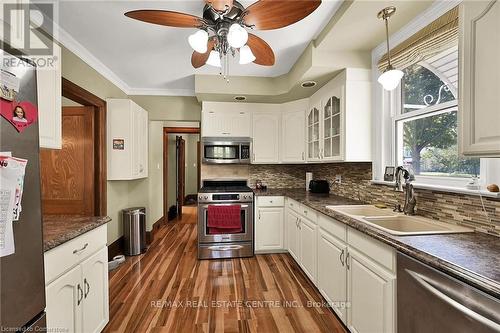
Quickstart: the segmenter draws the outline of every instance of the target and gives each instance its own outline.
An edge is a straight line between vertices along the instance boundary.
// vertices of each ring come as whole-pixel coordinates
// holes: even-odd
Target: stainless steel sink
[[[399,216],[387,217],[366,217],[362,220],[368,224],[394,235],[413,235],[436,234],[457,233],[474,232],[474,230],[466,227],[441,222],[421,217],[414,216],[398,215]]]
[[[436,234],[457,233],[474,232],[474,230],[466,227],[441,222],[418,216],[409,216],[394,212],[390,209],[386,208],[379,208],[372,205],[347,205],[345,206],[327,206],[326,208],[339,213],[343,214],[374,227],[394,235],[415,235]]]

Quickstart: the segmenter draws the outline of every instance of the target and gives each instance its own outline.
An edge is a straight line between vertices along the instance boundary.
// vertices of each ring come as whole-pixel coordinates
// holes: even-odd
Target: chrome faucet
[[[395,174],[395,191],[403,192],[403,180],[405,184],[405,200],[404,204],[403,211],[405,215],[415,215],[416,198],[415,197],[413,185],[412,186],[411,182],[414,178],[413,174],[407,169],[402,166],[397,166]]]

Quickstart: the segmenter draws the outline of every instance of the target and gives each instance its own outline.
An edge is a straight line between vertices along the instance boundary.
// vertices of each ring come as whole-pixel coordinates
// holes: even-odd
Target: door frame
[[[107,173],[106,150],[106,101],[102,99],[81,87],[67,79],[62,77],[62,96],[67,98],[84,106],[89,106],[94,108],[94,179],[95,186],[94,195],[94,214],[97,216],[107,216]]]
[[[163,130],[163,222],[166,223],[168,222],[168,206],[167,202],[168,196],[168,134],[200,134],[200,127],[164,127]],[[199,182],[201,166],[200,168],[200,154],[198,154],[198,182]]]

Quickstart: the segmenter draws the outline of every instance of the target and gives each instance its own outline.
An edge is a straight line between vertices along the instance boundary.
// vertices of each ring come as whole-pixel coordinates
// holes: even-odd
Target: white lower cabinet
[[[77,332],[81,332],[82,320],[82,311],[78,300],[81,296],[81,266],[77,266],[72,269],[46,287],[46,301],[47,323],[48,329],[55,329],[60,328],[69,333]]]
[[[255,234],[255,253],[268,253],[281,252],[285,251],[284,236],[285,225],[284,216],[284,197],[280,196],[261,196],[256,198],[256,203]]]
[[[299,228],[300,238],[299,236],[300,242],[299,250],[300,254],[300,264],[307,276],[314,282],[316,281],[316,267],[317,253],[316,242],[317,238],[316,233],[317,228],[316,224],[309,220],[305,218],[301,217],[298,224]]]
[[[256,251],[266,251],[283,250],[284,248],[283,226],[284,222],[284,208],[276,207],[270,208],[258,208],[258,214],[255,226],[255,235],[256,233],[255,248]]]
[[[299,216],[294,212],[288,209],[287,208],[286,215],[286,235],[287,235],[286,239],[287,247],[288,251],[293,258],[298,262],[299,260],[299,241],[300,241],[299,237],[300,235],[298,227]]]
[[[109,320],[108,269],[108,251],[105,243],[106,235],[106,226],[104,225],[55,248],[46,252],[44,256],[45,260],[46,294],[46,311],[48,331],[56,331],[93,333],[101,332]]]
[[[350,304],[348,308],[348,327],[351,332],[361,333],[368,332],[372,333],[376,332],[385,333],[395,332],[395,297],[396,277],[374,262],[366,256],[353,249],[349,249],[349,257],[347,261],[348,269],[348,293],[347,297]]]
[[[345,259],[347,251],[347,247],[345,243],[332,236],[321,228],[319,228],[318,235],[318,272],[317,285],[319,290],[332,307],[342,322],[347,323],[347,311],[346,307],[347,297],[347,277],[345,263]]]

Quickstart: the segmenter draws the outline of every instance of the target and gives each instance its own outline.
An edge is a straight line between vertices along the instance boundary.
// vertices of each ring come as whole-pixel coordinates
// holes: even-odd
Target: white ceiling
[[[205,66],[199,69],[194,69],[190,62],[192,51],[186,39],[195,29],[165,27],[133,20],[124,16],[125,12],[136,9],[159,9],[177,11],[201,16],[204,3],[200,0],[187,0],[183,1],[69,1],[59,2],[59,26],[93,56],[111,71],[133,91],[162,91],[179,92],[194,91],[194,74],[219,74],[215,67]],[[253,64],[240,65],[235,61],[230,67],[230,75],[274,77],[288,72],[311,40],[315,38],[328,22],[340,4],[340,0],[324,0],[319,8],[305,19],[282,29],[267,31],[254,31],[253,33],[266,40],[276,54],[276,64],[270,68]],[[246,7],[255,1],[240,1]]]

